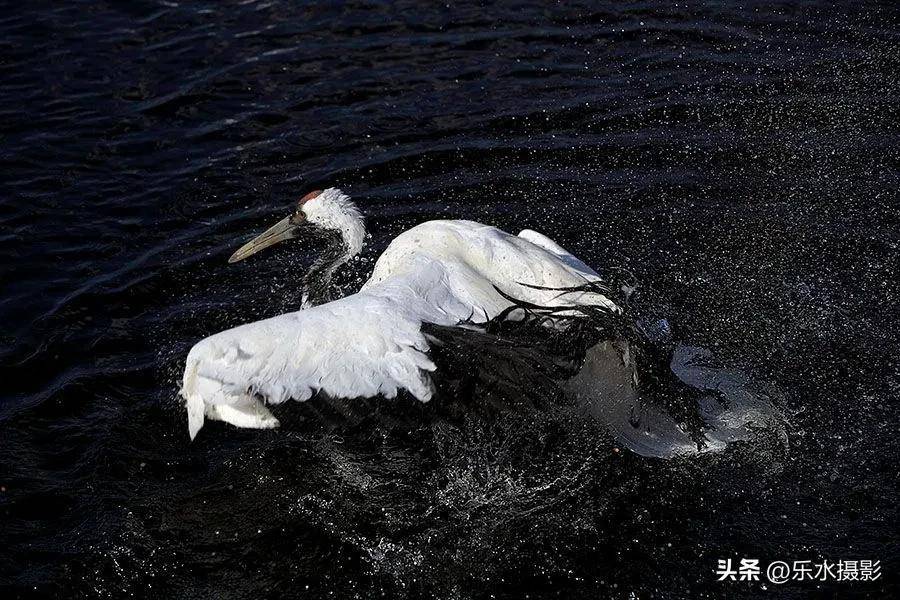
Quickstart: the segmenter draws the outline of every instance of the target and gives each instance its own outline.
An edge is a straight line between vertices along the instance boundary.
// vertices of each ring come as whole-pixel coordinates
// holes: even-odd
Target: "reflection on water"
[[[643,456],[666,458],[698,453],[720,451],[732,442],[755,440],[761,433],[773,434],[786,443],[784,423],[780,412],[763,392],[756,390],[750,380],[741,372],[713,366],[711,353],[703,349],[684,345],[677,346],[672,356],[671,369],[678,379],[696,392],[682,400],[696,403],[689,407],[703,422],[703,429],[695,434],[664,408],[664,399],[656,397],[642,385],[642,377],[632,356],[632,349],[627,341],[603,341],[588,349],[582,369],[566,383],[565,388],[588,413],[607,425],[611,434],[625,447]]]

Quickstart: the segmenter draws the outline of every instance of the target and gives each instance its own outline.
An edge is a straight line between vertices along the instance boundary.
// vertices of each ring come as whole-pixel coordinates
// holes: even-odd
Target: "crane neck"
[[[334,230],[327,230],[322,233],[322,237],[327,241],[324,249],[313,262],[303,277],[303,290],[301,308],[307,308],[329,302],[340,297],[339,291],[333,284],[333,276],[338,269],[361,251],[363,243],[351,243],[342,232]]]
[[[332,284],[332,278],[336,270],[353,257],[359,254],[363,247],[366,233],[363,215],[348,196],[336,188],[328,188],[314,198],[302,204],[302,209],[306,216],[307,222],[314,227],[317,233],[326,240],[326,248],[313,263],[304,278],[303,308],[332,301],[338,295]]]

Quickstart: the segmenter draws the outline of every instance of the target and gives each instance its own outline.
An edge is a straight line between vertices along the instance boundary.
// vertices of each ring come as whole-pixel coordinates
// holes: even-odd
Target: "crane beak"
[[[228,259],[228,263],[234,263],[242,260],[266,248],[287,240],[293,239],[298,236],[299,228],[303,220],[303,215],[299,212],[283,219],[252,240],[241,247]]]

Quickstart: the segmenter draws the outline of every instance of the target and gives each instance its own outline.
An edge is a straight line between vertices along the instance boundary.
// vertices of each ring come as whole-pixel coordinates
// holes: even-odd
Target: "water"
[[[6,596],[343,597],[658,597],[888,597],[897,595],[897,399],[898,390],[897,261],[900,59],[896,8],[890,3],[656,3],[423,7],[383,3],[301,6],[274,1],[233,3],[37,3],[4,11],[0,21],[0,178],[0,323],[0,529],[0,583]],[[398,232],[427,219],[463,216],[514,230],[533,227],[555,238],[591,265],[628,267],[653,294],[684,348],[703,348],[728,368],[781,390],[788,427],[786,444],[735,443],[723,451],[664,461],[629,452],[592,421],[564,411],[479,411],[454,419],[430,419],[415,406],[371,407],[372,417],[343,420],[295,406],[284,431],[242,431],[210,425],[192,445],[176,394],[183,358],[193,341],[225,327],[292,309],[299,303],[298,282],[315,249],[288,245],[245,265],[226,266],[228,254],[308,190],[330,185],[348,190],[364,209],[371,234],[365,256],[340,276],[347,291],[361,284],[378,253]],[[877,583],[771,585],[715,582],[716,560],[729,557],[771,560],[882,559],[884,575]]]

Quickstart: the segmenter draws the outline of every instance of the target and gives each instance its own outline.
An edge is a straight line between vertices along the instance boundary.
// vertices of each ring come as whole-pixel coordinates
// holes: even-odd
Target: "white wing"
[[[402,233],[393,241],[376,263],[372,276],[363,289],[372,287],[399,275],[409,276],[419,268],[418,258],[430,258],[444,273],[452,294],[477,313],[483,310],[491,318],[509,306],[509,302],[496,292],[495,286],[509,295],[532,303],[557,306],[564,305],[597,304],[616,311],[621,309],[604,296],[596,293],[571,293],[560,296],[559,292],[531,287],[566,288],[581,286],[587,281],[596,281],[600,279],[598,274],[547,237],[527,229],[516,237],[496,228],[469,221],[429,221]]]
[[[210,336],[195,345],[188,355],[182,391],[187,402],[190,434],[193,439],[206,418],[223,420],[242,427],[275,427],[278,423],[261,402],[279,403],[288,399],[305,400],[318,391],[340,398],[383,396],[392,398],[403,388],[422,401],[430,400],[433,390],[430,374],[436,367],[427,355],[428,343],[421,331],[422,322],[453,326],[468,319],[492,318],[511,304],[494,287],[522,300],[548,305],[600,304],[617,309],[606,297],[591,292],[559,296],[559,292],[535,289],[521,284],[559,288],[582,285],[586,279],[598,279],[597,274],[544,236],[531,232],[532,238],[512,236],[497,229],[466,221],[435,221],[420,225],[398,236],[379,258],[372,276],[360,292],[337,301],[245,325]]]
[[[519,232],[519,237],[523,238],[548,251],[559,256],[562,261],[568,265],[574,270],[583,274],[588,278],[598,278],[597,273],[582,261],[563,248],[553,240],[542,234],[533,230],[526,229]]]

